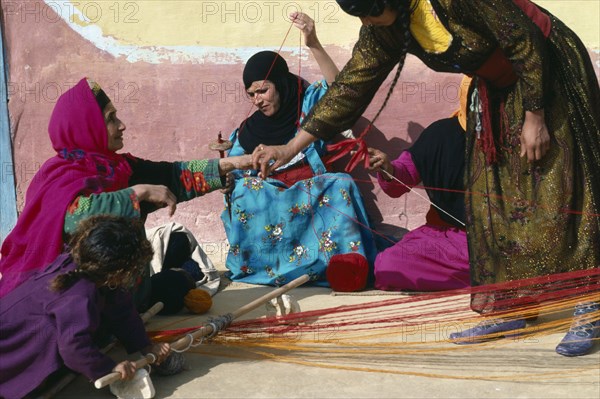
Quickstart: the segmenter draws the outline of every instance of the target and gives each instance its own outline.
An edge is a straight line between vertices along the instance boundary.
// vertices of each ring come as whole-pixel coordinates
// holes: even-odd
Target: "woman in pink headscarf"
[[[85,78],[60,97],[52,114],[49,125],[49,134],[52,145],[57,154],[45,162],[33,179],[27,191],[25,205],[15,227],[2,244],[0,264],[0,299],[26,280],[34,272],[49,264],[63,251],[64,235],[73,232],[80,221],[96,214],[107,214],[135,218],[144,218],[150,212],[163,207],[170,207],[170,214],[174,213],[177,203],[197,197],[222,187],[221,177],[235,168],[249,168],[249,156],[232,157],[224,159],[196,160],[185,162],[152,162],[129,155],[116,153],[123,147],[123,134],[126,127],[117,116],[117,111],[99,85]]]

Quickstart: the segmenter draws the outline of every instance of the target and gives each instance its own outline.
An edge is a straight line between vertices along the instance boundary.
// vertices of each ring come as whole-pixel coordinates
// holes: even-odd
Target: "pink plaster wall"
[[[219,131],[226,137],[252,109],[244,97],[241,76],[243,65],[130,63],[121,58],[116,59],[100,50],[73,31],[62,20],[51,24],[46,20],[23,22],[13,16],[2,15],[9,68],[9,107],[14,147],[14,160],[17,185],[18,207],[22,208],[25,192],[33,175],[43,161],[54,155],[47,136],[47,124],[57,97],[84,76],[92,77],[102,85],[117,107],[121,118],[127,125],[125,150],[141,157],[153,160],[186,160],[218,156],[208,149],[208,142],[215,139]],[[377,125],[378,129],[366,138],[369,145],[386,150],[391,158],[395,158],[418,137],[423,128],[436,119],[446,117],[457,107],[457,89],[461,76],[433,73],[414,57],[409,55],[402,77]],[[413,228],[423,223],[428,204],[416,195],[410,194],[400,199],[390,199],[379,190],[373,175],[358,167],[353,174],[363,192],[367,207],[377,227],[392,233],[395,227]],[[206,247],[224,245],[225,235],[219,216],[223,207],[221,193],[215,192],[180,206],[172,219],[189,227]],[[329,51],[340,68],[350,56],[350,49],[328,47]],[[390,82],[390,77],[364,115],[371,118],[382,102]],[[303,76],[309,80],[320,78],[315,64],[310,60],[303,60],[302,65]],[[149,219],[147,226],[151,227],[169,221],[166,211],[160,210]],[[284,53],[292,71],[298,71],[297,58]],[[598,63],[598,55],[593,53],[594,61]]]

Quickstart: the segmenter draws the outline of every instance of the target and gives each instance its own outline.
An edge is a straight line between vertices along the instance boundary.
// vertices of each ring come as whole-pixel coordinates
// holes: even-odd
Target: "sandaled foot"
[[[500,319],[483,321],[473,328],[460,332],[450,334],[450,339],[453,343],[461,345],[480,343],[504,337],[516,336],[520,334],[521,330],[525,328],[526,324],[525,320],[510,320],[508,321]]]
[[[578,304],[575,309],[573,322],[570,329],[560,343],[556,348],[556,352],[562,355],[571,357],[584,355],[590,352],[596,339],[600,338],[600,316],[591,314],[600,312],[600,303],[587,302],[589,303]]]

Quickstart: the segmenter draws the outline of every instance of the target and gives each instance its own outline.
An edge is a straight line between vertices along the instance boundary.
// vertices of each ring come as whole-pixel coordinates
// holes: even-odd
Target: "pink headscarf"
[[[85,77],[75,86],[63,94],[58,100],[51,117],[48,130],[51,142],[57,155],[47,160],[34,177],[27,191],[25,205],[15,227],[2,244],[0,264],[0,299],[23,282],[35,271],[44,267],[55,259],[63,250],[63,235],[65,214],[70,203],[79,195],[116,191],[127,187],[132,171],[124,156],[108,150],[108,135],[102,111]]]

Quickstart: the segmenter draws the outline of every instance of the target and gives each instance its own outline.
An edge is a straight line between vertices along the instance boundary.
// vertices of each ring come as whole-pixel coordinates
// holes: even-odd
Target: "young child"
[[[69,242],[69,249],[43,270],[36,274],[2,299],[0,307],[0,397],[7,399],[21,398],[39,391],[47,381],[65,366],[94,380],[113,371],[119,372],[125,381],[134,377],[136,367],[128,360],[117,364],[109,357],[101,353],[98,343],[112,334],[119,339],[129,354],[138,351],[143,353],[154,352],[160,364],[168,355],[170,350],[169,344],[152,345],[147,335],[142,321],[135,309],[128,291],[152,258],[152,249],[145,236],[142,224],[136,220],[110,216],[94,216],[82,222]]]

